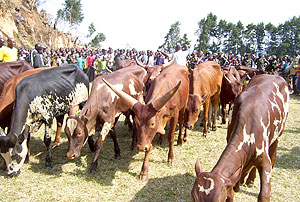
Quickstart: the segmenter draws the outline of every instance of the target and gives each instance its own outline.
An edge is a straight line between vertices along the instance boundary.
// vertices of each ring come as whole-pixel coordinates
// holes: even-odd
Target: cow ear
[[[84,115],[83,115],[79,118],[86,124],[88,120],[88,118]]]
[[[208,94],[205,94],[202,98],[202,103],[203,103],[207,100],[208,96]]]
[[[233,186],[233,184],[230,179],[221,177],[221,179],[224,184],[224,186],[228,188],[228,187]]]
[[[199,158],[197,158],[195,166],[195,169],[197,177],[203,172],[203,168],[200,162]]]

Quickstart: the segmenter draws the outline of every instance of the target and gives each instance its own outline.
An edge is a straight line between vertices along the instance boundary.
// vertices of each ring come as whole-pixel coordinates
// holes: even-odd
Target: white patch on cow
[[[70,100],[70,104],[72,107],[81,103],[87,100],[88,98],[88,89],[85,85],[84,83],[77,83],[74,90],[69,94],[68,99]]]
[[[117,113],[116,112],[115,118],[119,116],[121,113],[121,112]]]
[[[66,125],[69,129],[70,130],[70,134],[73,135],[74,134],[74,130],[76,129],[77,124],[77,120],[75,119],[68,119],[67,123],[66,124]]]
[[[270,172],[265,171],[265,173],[267,177],[267,183],[271,183],[270,182],[272,176],[272,173]]]
[[[210,188],[209,186],[206,190],[204,187],[205,186],[202,186],[198,185],[200,193],[201,192],[205,192],[206,196],[207,195],[214,189],[214,180],[211,178],[202,177],[205,179],[203,180],[207,180],[210,181]]]
[[[111,97],[112,101],[113,103],[115,99],[115,98],[119,97],[118,96],[115,92],[110,89],[106,84],[102,83],[101,84],[99,83],[96,89],[98,91],[102,88],[104,87],[105,89],[106,87]],[[121,84],[115,84],[117,85],[113,85],[113,87],[119,90],[123,90],[123,85]]]
[[[18,172],[21,168],[24,163],[28,151],[27,144],[27,139],[25,139],[22,143],[21,145],[22,149],[21,153],[17,153],[16,150],[16,145],[14,148],[10,148],[8,152],[6,153],[1,153],[1,154],[5,161],[7,166],[8,172],[9,175],[14,172]],[[15,153],[21,157],[21,160],[18,164],[17,162],[14,158],[13,160],[12,157],[14,153]],[[18,142],[17,144],[19,144]]]
[[[102,137],[102,141],[104,141],[109,132],[112,127],[112,123],[107,122],[106,121],[103,125],[102,129],[100,133],[100,134]]]
[[[131,78],[130,80],[129,89],[131,95],[137,95],[138,94],[136,90],[135,91],[134,82]]]
[[[30,128],[32,129],[32,123],[33,125],[36,121],[45,120],[48,124],[49,120],[53,120],[56,115],[61,115],[67,113],[70,109],[70,108],[83,102],[87,100],[88,98],[88,90],[86,86],[82,83],[77,83],[73,91],[70,92],[68,96],[64,97],[60,97],[56,94],[52,92],[51,91],[48,95],[40,96],[35,97],[29,104],[28,113],[27,111],[26,125],[31,126]]]
[[[246,144],[248,144],[249,147],[250,144],[254,144],[255,142],[255,135],[256,134],[252,133],[248,135],[246,129],[246,125],[244,125],[243,132],[243,140],[244,141],[240,142],[240,144],[235,152],[237,152],[241,150],[243,145]]]

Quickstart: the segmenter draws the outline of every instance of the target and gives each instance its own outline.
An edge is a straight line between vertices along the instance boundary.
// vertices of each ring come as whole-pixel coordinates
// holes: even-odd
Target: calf
[[[68,66],[49,69],[42,71],[24,78],[18,85],[16,89],[16,96],[15,107],[12,116],[11,129],[7,136],[0,136],[0,144],[1,154],[4,158],[8,169],[8,176],[15,176],[20,173],[20,169],[24,162],[28,150],[27,143],[30,137],[30,134],[36,126],[40,126],[44,122],[46,126],[45,129],[44,142],[48,151],[46,159],[46,166],[51,167],[52,155],[51,157],[50,146],[51,138],[48,132],[52,125],[54,117],[58,117],[62,116],[69,111],[71,107],[79,104],[87,100],[88,94],[88,86],[89,84],[87,76],[79,69],[77,65],[68,65]]]
[[[173,150],[174,144],[174,135],[177,123],[179,119],[179,134],[181,134],[184,112],[188,101],[189,83],[188,77],[189,73],[186,67],[178,65],[170,65],[163,70],[156,78],[150,87],[145,100],[145,104],[135,99],[127,93],[117,89],[117,86],[105,82],[111,89],[117,93],[120,97],[133,111],[135,115],[134,119],[137,129],[138,140],[137,149],[146,153],[140,175],[140,180],[147,180],[148,176],[149,161],[149,157],[152,146],[152,141],[156,133],[165,134],[165,127],[168,121],[170,124],[170,128],[168,134],[169,147],[168,160],[169,163],[173,164],[174,158]]]
[[[137,99],[142,100],[144,82],[146,75],[145,69],[134,64],[134,66],[123,68],[125,69],[120,69],[110,74],[97,77],[94,81],[90,96],[79,115],[68,117],[65,131],[69,141],[69,148],[66,156],[70,159],[74,159],[80,156],[81,149],[88,140],[91,151],[96,152],[89,172],[93,174],[97,167],[99,154],[103,143],[107,135],[110,134],[114,141],[115,157],[120,156],[120,150],[117,142],[115,128],[116,119],[121,113],[129,110],[129,108],[122,99],[118,98],[116,94],[113,92],[103,83],[102,78],[104,78],[116,86]],[[101,125],[102,128],[99,136],[95,144],[92,137]]]
[[[211,172],[204,172],[200,163],[197,159],[196,168],[197,177],[192,190],[192,196],[194,201],[221,202],[225,201],[229,202],[233,201],[234,191],[239,191],[239,185],[251,170],[254,167],[258,169],[260,177],[260,191],[258,198],[258,202],[266,202],[270,201],[271,180],[271,172],[276,160],[276,151],[278,143],[278,137],[282,135],[287,117],[289,106],[289,93],[287,84],[284,79],[278,76],[270,75],[259,75],[252,78],[248,85],[240,95],[235,99],[231,120],[228,127],[227,134],[227,145],[217,163]]]
[[[202,118],[204,126],[203,132],[203,136],[206,136],[208,132],[208,128],[210,125],[210,120],[208,124],[207,124],[209,109],[211,103],[214,112],[212,130],[216,130],[216,113],[218,109],[222,82],[222,74],[221,70],[220,65],[215,62],[210,61],[204,62],[198,65],[193,71],[191,78],[191,89],[190,93],[185,117],[186,137],[187,139],[187,129],[193,129],[194,125],[197,120],[200,113],[201,106],[203,103],[203,118]],[[178,143],[182,143],[181,139]]]

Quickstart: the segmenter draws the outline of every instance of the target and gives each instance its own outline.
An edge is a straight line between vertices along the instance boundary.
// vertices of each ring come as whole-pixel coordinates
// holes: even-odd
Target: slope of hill
[[[38,12],[37,8],[35,6],[31,7],[29,0],[0,0],[0,36],[5,39],[9,37],[14,37],[16,41],[16,47],[25,47],[32,48],[38,42],[43,44],[48,47],[56,49],[62,47],[75,47],[74,41],[70,35],[59,31],[50,26],[47,20],[47,14]]]

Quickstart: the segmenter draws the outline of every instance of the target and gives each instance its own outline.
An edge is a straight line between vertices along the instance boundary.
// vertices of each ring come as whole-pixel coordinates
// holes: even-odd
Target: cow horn
[[[112,73],[112,71],[108,68],[105,69],[109,72],[107,73]]]
[[[136,62],[138,65],[143,67],[146,68],[146,65],[142,64],[141,61],[140,62],[138,58],[136,58]]]
[[[113,91],[124,101],[125,101],[126,105],[130,107],[131,108],[139,101],[137,100],[131,96],[121,90],[116,89],[115,87],[103,78],[102,77],[103,82]]]
[[[174,55],[171,60],[165,64],[163,64],[163,67],[166,67],[173,64],[175,60],[175,59]]]
[[[172,89],[162,96],[154,101],[155,102],[152,102],[153,107],[158,111],[170,100],[177,91],[180,85],[181,85],[181,81],[179,81],[177,85]]]
[[[224,78],[231,84],[232,83],[229,78],[225,75],[224,74]]]
[[[237,79],[233,74],[232,76],[235,81],[237,80]]]

